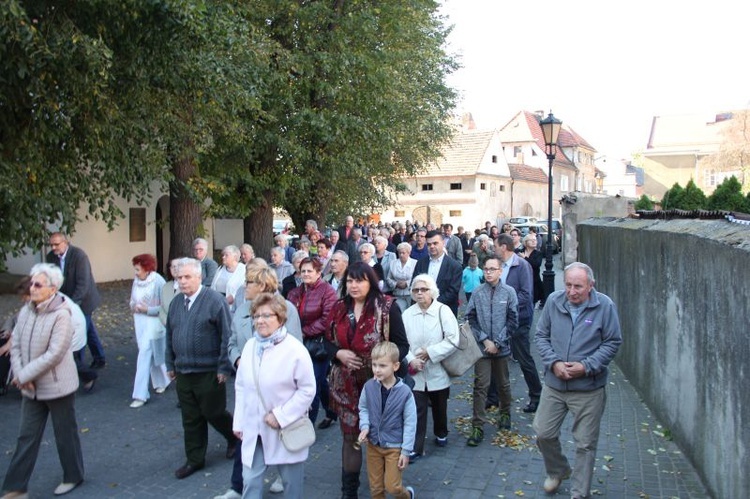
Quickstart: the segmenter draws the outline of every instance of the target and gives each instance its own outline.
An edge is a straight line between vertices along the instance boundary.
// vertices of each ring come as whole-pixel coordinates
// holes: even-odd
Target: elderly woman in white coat
[[[235,311],[234,300],[235,294],[239,288],[243,286],[245,279],[246,265],[240,261],[241,253],[238,247],[234,245],[228,245],[222,251],[222,265],[217,271],[211,284],[211,288],[225,296],[231,310]]]
[[[149,378],[156,393],[162,394],[170,383],[165,364],[166,336],[166,330],[160,319],[161,301],[165,280],[156,271],[157,262],[155,256],[148,254],[140,254],[132,258],[135,276],[132,287],[129,305],[133,314],[135,335],[138,348],[138,354],[132,396],[131,408],[141,408],[149,399]]]
[[[56,446],[60,462],[63,468],[63,480],[54,491],[55,496],[70,492],[82,482],[84,477],[83,459],[75,412],[75,393],[79,385],[76,366],[71,349],[74,334],[70,310],[64,302],[69,299],[58,293],[63,281],[63,275],[59,267],[49,264],[38,264],[31,268],[30,302],[22,308],[12,333],[11,358],[13,377],[12,384],[22,390],[21,423],[16,447],[2,486],[6,497],[25,497],[43,436],[48,416],[52,416]]]
[[[406,310],[412,303],[410,290],[409,286],[417,261],[409,256],[413,247],[407,242],[402,242],[397,247],[397,259],[391,261],[386,271],[386,278],[387,284],[402,312]]]
[[[448,428],[447,407],[451,382],[449,376],[441,364],[442,360],[454,352],[459,342],[458,322],[449,307],[437,301],[439,293],[435,280],[426,274],[421,274],[413,278],[411,290],[415,304],[408,308],[402,315],[410,349],[406,357],[414,382],[413,392],[417,408],[417,431],[414,449],[410,456],[410,463],[424,455],[428,405],[432,410],[434,436],[437,447],[445,447],[447,443]]]
[[[246,343],[238,368],[235,386],[236,391],[233,430],[236,436],[242,440],[243,498],[261,499],[263,494],[263,475],[268,465],[276,465],[282,478],[286,498],[303,499],[304,463],[308,456],[308,448],[294,452],[287,450],[279,438],[279,430],[306,416],[316,391],[315,377],[311,358],[303,344],[289,335],[285,326],[287,310],[286,302],[281,296],[265,293],[254,298],[251,310],[255,332],[253,338]]]

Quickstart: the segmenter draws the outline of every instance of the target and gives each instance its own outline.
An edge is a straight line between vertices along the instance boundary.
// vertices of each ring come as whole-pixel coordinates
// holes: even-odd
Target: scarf
[[[262,357],[263,352],[267,349],[270,348],[284,340],[287,334],[286,327],[282,325],[281,327],[268,337],[263,337],[259,335],[257,331],[254,331],[254,337],[256,342],[257,348],[256,352],[258,357]]]

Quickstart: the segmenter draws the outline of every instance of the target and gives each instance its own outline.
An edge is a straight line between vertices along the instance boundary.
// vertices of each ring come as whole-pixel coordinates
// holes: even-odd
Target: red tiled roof
[[[566,147],[583,146],[595,151],[595,148],[591,145],[569,126],[563,124],[558,139],[558,144],[562,147]]]
[[[542,131],[539,122],[540,118],[534,113],[526,111],[520,111],[507,123],[501,129],[501,139],[506,142],[534,141],[541,150],[546,153],[546,147]],[[571,170],[576,170],[575,166],[565,155],[560,147],[560,138],[555,148],[555,155],[554,166]],[[514,130],[511,131],[509,125],[513,124]],[[525,123],[525,127],[519,126],[521,123]],[[563,134],[564,127],[560,133],[561,137]]]
[[[548,182],[548,176],[539,168],[518,164],[509,164],[508,166],[510,171],[511,177],[514,180],[526,181],[547,184]]]

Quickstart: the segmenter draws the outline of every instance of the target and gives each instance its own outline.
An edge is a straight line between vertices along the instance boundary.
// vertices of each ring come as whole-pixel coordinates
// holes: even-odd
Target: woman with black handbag
[[[327,328],[327,319],[330,312],[337,300],[336,292],[330,284],[322,279],[322,262],[316,257],[309,257],[302,260],[299,267],[302,284],[290,291],[288,298],[297,308],[302,325],[303,341],[309,352],[313,363],[316,381],[316,395],[312,402],[309,415],[311,421],[315,423],[321,404],[325,413],[325,417],[317,427],[321,429],[329,428],[337,418],[336,414],[329,406],[329,390],[327,379],[329,359],[324,341],[324,334]]]

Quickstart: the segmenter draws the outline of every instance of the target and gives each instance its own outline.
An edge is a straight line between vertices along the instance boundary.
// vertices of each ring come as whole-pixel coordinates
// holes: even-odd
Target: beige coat
[[[76,366],[70,349],[73,336],[73,329],[70,310],[64,304],[65,299],[61,294],[56,294],[48,300],[36,306],[30,302],[22,308],[12,335],[11,362],[14,375],[22,385],[32,381],[36,390],[24,390],[23,395],[31,399],[46,400],[60,398],[76,391],[79,385]]]

